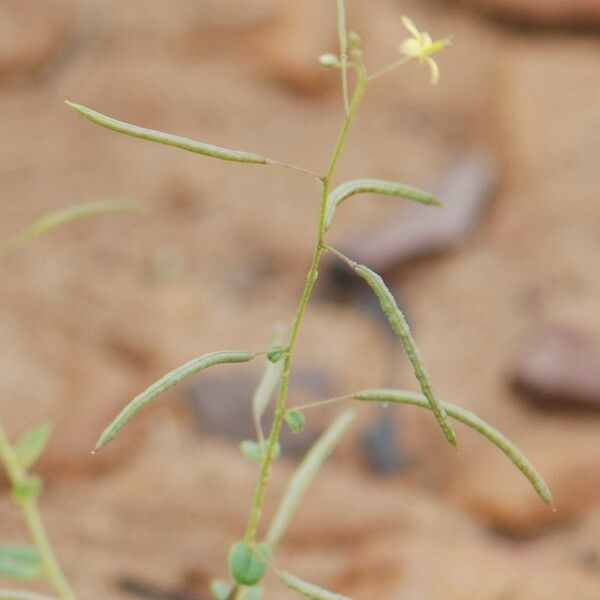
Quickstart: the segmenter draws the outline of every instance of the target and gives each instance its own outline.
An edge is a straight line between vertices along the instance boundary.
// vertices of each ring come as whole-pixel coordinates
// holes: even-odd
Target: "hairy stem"
[[[245,543],[250,544],[255,542],[262,511],[266,487],[270,474],[275,452],[275,447],[280,435],[285,413],[288,387],[294,351],[302,322],[318,276],[318,272],[321,256],[325,249],[324,241],[327,200],[331,182],[344,147],[349,131],[355,119],[365,92],[367,77],[363,62],[359,61],[356,66],[358,74],[358,81],[354,95],[351,102],[349,111],[344,121],[325,176],[322,180],[322,193],[317,238],[306,282],[294,319],[290,333],[281,381],[277,405],[273,423],[267,443],[267,448],[261,466],[258,484],[244,538]]]
[[[41,517],[36,497],[29,496],[21,500],[17,500],[27,526],[30,535],[36,547],[42,562],[45,577],[62,600],[75,600],[75,596],[57,560],[51,545]],[[17,489],[26,482],[27,474],[19,462],[17,455],[0,421],[0,459],[6,470],[13,489]]]

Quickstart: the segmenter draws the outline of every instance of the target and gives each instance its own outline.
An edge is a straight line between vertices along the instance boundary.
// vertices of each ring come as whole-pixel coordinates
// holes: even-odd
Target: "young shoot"
[[[252,400],[252,410],[257,439],[242,441],[241,450],[245,456],[259,463],[256,486],[243,536],[233,544],[229,553],[230,582],[213,581],[212,592],[215,600],[254,600],[263,594],[259,585],[270,567],[281,582],[300,596],[317,600],[350,600],[342,596],[272,567],[273,556],[299,505],[317,474],[353,421],[353,413],[346,411],[338,417],[308,452],[293,476],[276,512],[264,534],[262,527],[264,503],[273,464],[280,452],[280,437],[284,423],[295,433],[305,426],[305,409],[323,404],[352,399],[365,402],[384,401],[414,405],[432,412],[447,441],[455,446],[457,442],[450,418],[464,423],[479,432],[502,450],[529,479],[544,501],[551,502],[550,493],[540,476],[510,441],[499,432],[470,413],[450,404],[440,402],[414,337],[390,290],[379,275],[364,265],[359,265],[328,245],[326,238],[338,206],[349,198],[360,194],[371,193],[437,206],[441,203],[430,194],[400,182],[384,180],[367,176],[335,183],[337,168],[370,83],[412,60],[428,65],[433,85],[439,82],[439,67],[432,57],[450,45],[450,38],[446,37],[434,41],[428,33],[419,31],[410,19],[403,17],[398,24],[407,28],[411,36],[400,44],[401,58],[369,74],[360,34],[347,31],[345,0],[335,0],[339,54],[325,53],[318,58],[321,66],[341,73],[343,112],[339,133],[322,177],[301,166],[291,165],[250,152],[233,150],[126,123],[74,103],[67,103],[86,119],[107,129],[143,140],[171,146],[215,159],[252,164],[281,166],[306,173],[318,178],[321,184],[320,207],[315,219],[314,246],[304,286],[285,342],[279,342],[261,353],[220,351],[202,356],[170,372],[132,400],[106,429],[99,440],[98,448],[107,443],[140,411],[174,385],[205,368],[225,363],[245,362],[260,354],[265,355],[264,371]],[[288,407],[288,389],[299,337],[316,282],[323,253],[329,251],[342,259],[375,293],[383,311],[410,361],[422,394],[378,390],[362,392],[294,408]],[[276,395],[274,415],[268,433],[263,432],[262,420],[273,395]],[[429,459],[435,462],[439,458],[433,453]]]

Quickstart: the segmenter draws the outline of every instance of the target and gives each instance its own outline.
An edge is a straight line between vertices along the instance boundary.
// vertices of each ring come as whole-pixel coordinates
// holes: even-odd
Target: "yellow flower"
[[[452,43],[450,37],[443,38],[433,41],[430,35],[426,32],[420,32],[411,19],[406,16],[402,16],[402,21],[407,30],[412,34],[412,38],[409,38],[403,41],[399,48],[401,53],[410,58],[417,59],[422,63],[427,63],[431,71],[431,84],[434,85],[438,83],[439,79],[439,68],[437,64],[430,56],[441,51]]]

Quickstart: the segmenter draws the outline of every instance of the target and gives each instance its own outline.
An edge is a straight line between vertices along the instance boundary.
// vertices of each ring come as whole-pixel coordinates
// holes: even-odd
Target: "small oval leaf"
[[[357,274],[364,279],[375,293],[379,301],[380,305],[392,328],[398,336],[403,347],[410,361],[423,393],[428,400],[433,413],[447,440],[453,445],[457,446],[457,440],[453,429],[433,390],[433,386],[407,321],[397,304],[392,294],[381,277],[370,269],[363,265],[355,265],[354,269]]]
[[[212,597],[216,600],[229,600],[230,597],[233,590],[233,585],[224,581],[220,580],[212,580],[210,585]]]
[[[287,587],[301,595],[312,600],[351,600],[349,597],[334,593],[307,582],[297,577],[286,572],[278,572],[277,576]]]
[[[253,587],[247,589],[242,596],[242,600],[262,600],[263,596],[263,589],[260,587]]]
[[[10,577],[16,579],[24,581],[29,581],[37,579],[42,576],[42,563],[39,554],[35,548],[25,545],[14,544],[0,546],[0,576]]]
[[[268,351],[267,356],[268,360],[272,363],[276,363],[282,360],[287,354],[287,350],[280,345],[275,345]]]
[[[511,460],[530,482],[542,500],[553,507],[552,495],[546,483],[533,466],[516,446],[501,432],[471,412],[452,404],[443,402],[442,406],[448,416],[464,424],[478,432],[494,444]],[[424,395],[405,391],[379,389],[363,390],[353,396],[359,401],[376,402],[388,402],[406,404],[417,406],[431,410],[429,402]]]
[[[254,441],[250,440],[246,440],[241,442],[240,449],[243,455],[253,461],[260,463],[262,459],[262,449],[260,444]]]
[[[305,419],[304,415],[300,412],[296,410],[288,410],[284,416],[285,420],[292,432],[297,433],[301,432],[305,426]]]
[[[25,433],[19,441],[15,449],[18,461],[25,470],[29,469],[38,459],[44,451],[52,432],[53,427],[51,423],[44,423]]]
[[[175,147],[195,153],[227,161],[246,163],[265,164],[269,162],[267,158],[251,153],[232,150],[192,140],[187,138],[141,127],[123,122],[107,116],[81,105],[72,102],[66,101],[68,105],[90,121],[105,128],[130,136],[145,140]]]
[[[259,463],[262,461],[264,455],[263,446],[257,442],[250,440],[246,440],[240,443],[240,449],[243,455],[252,460]],[[275,442],[273,458],[275,461],[281,456],[281,447],[279,442]]]
[[[441,204],[435,197],[428,193],[409,186],[394,182],[376,179],[359,179],[346,182],[342,184],[328,195],[327,201],[325,223],[325,231],[331,227],[336,207],[350,197],[360,193],[374,193],[384,195],[393,196],[415,201],[422,204],[440,206]]]
[[[237,542],[231,549],[229,556],[229,566],[231,575],[236,583],[247,586],[253,586],[260,582],[266,573],[267,567],[266,563],[247,545],[242,542]],[[271,559],[271,551],[267,544],[261,543],[256,545],[259,553],[268,561]]]
[[[219,351],[196,358],[168,373],[132,400],[103,432],[96,446],[96,450],[104,446],[114,438],[122,427],[128,423],[137,413],[156,398],[175,385],[206,368],[220,364],[247,362],[255,357],[255,353],[244,351]]]

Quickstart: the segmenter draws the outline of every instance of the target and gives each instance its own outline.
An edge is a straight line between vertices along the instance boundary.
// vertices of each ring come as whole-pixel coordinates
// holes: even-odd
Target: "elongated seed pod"
[[[277,572],[278,577],[287,587],[301,595],[312,600],[351,600],[349,597],[334,593],[307,582],[287,572]]]
[[[448,416],[464,424],[478,432],[485,437],[500,449],[528,479],[539,496],[546,503],[553,507],[552,495],[547,485],[541,476],[518,448],[501,432],[471,412],[449,403],[441,402],[442,407]],[[405,391],[382,389],[372,389],[359,392],[353,396],[359,401],[376,402],[390,402],[417,406],[431,410],[430,404],[424,395]]]
[[[36,221],[21,234],[21,238],[32,239],[42,235],[55,228],[71,222],[89,217],[106,214],[121,213],[133,213],[139,211],[133,204],[117,201],[101,201],[95,202],[85,203],[69,207],[52,212]]]
[[[398,336],[405,351],[413,367],[414,372],[422,391],[428,402],[447,440],[453,445],[457,445],[456,436],[450,424],[444,411],[434,393],[432,384],[405,317],[399,308],[393,296],[380,276],[368,268],[362,265],[356,265],[354,269],[358,275],[362,277],[374,291],[378,298],[382,309],[393,329]]]
[[[247,362],[255,357],[254,353],[243,351],[219,351],[196,358],[166,374],[131,401],[105,430],[97,443],[96,450],[104,446],[114,438],[121,428],[125,425],[142,409],[167,390],[203,369],[220,364]]]
[[[67,104],[87,119],[105,128],[134,137],[145,140],[175,147],[195,153],[204,155],[223,160],[243,163],[266,164],[270,161],[266,158],[252,153],[232,150],[196,141],[187,138],[141,127],[123,122],[107,116],[81,105],[66,100]]]
[[[36,221],[15,238],[0,248],[0,257],[8,255],[18,249],[26,243],[49,232],[54,229],[71,222],[89,217],[117,213],[135,213],[139,210],[131,203],[116,201],[100,201],[98,202],[84,203],[61,209],[52,212],[42,217]]]
[[[351,411],[343,411],[315,443],[307,453],[290,480],[289,484],[273,518],[266,536],[266,542],[273,550],[285,532],[299,504],[310,485],[327,459],[338,444],[340,440],[351,424],[356,415]]]
[[[428,193],[409,186],[394,182],[376,179],[359,179],[346,182],[342,184],[329,194],[326,207],[325,230],[328,230],[331,226],[336,208],[340,204],[348,198],[359,193],[375,193],[383,195],[394,196],[418,202],[422,204],[440,206],[440,202],[435,197]]]

